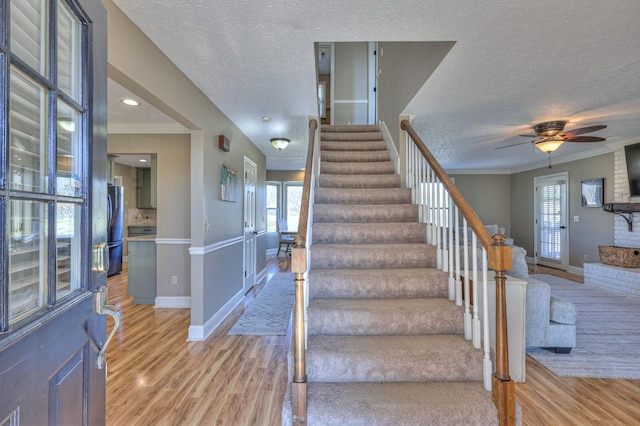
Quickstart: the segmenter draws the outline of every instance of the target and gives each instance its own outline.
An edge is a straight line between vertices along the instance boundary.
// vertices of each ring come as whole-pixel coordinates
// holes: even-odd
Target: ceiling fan
[[[579,136],[588,133],[603,129],[607,127],[606,125],[598,125],[580,128],[564,132],[563,131],[567,121],[561,120],[538,123],[533,128],[535,134],[531,135],[519,135],[524,137],[537,138],[530,142],[542,152],[550,153],[555,151],[565,142],[598,142],[605,141],[605,138],[592,136]],[[496,148],[494,149],[501,149],[528,143],[524,142]]]

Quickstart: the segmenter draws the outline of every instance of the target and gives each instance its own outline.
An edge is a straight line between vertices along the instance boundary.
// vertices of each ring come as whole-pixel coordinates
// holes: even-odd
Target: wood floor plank
[[[123,315],[123,322],[108,350],[107,426],[152,425],[280,425],[281,409],[287,381],[287,355],[291,338],[291,328],[286,336],[227,336],[228,331],[243,312],[243,306],[237,307],[206,342],[186,342],[190,318],[189,309],[155,309],[149,305],[132,305],[133,297],[127,295],[126,268],[123,274],[108,278],[110,300]],[[527,383],[516,385],[516,399],[523,409],[523,425],[528,426],[551,425],[640,425],[640,380],[560,378],[533,359],[527,356]],[[269,259],[267,277],[289,270],[289,258]],[[529,273],[546,273],[581,282],[583,277],[552,269],[532,266]],[[247,294],[245,305],[252,300],[263,286],[264,280]]]

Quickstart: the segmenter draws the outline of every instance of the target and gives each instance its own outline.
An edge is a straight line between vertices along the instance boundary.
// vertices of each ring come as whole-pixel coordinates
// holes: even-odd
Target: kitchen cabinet
[[[155,304],[155,300],[157,291],[156,252],[155,236],[150,237],[136,237],[128,239],[128,294],[134,296],[133,304]]]

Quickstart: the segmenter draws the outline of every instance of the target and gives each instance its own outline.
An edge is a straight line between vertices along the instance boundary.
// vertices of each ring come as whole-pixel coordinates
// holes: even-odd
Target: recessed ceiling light
[[[139,102],[133,99],[129,98],[124,98],[120,99],[120,101],[127,105],[132,106],[136,106],[140,105]]]
[[[139,162],[145,163],[148,161],[145,159],[139,159]]]
[[[271,121],[271,116],[265,115],[266,116],[262,116],[262,120],[263,122],[267,122]]]

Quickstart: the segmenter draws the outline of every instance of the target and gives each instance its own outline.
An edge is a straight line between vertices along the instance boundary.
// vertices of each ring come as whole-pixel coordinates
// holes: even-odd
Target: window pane
[[[267,208],[277,208],[278,206],[278,185],[267,184]]]
[[[277,208],[268,208],[267,211],[267,232],[270,233],[276,233],[277,231],[277,225],[276,227],[277,221]]]
[[[10,188],[20,190],[34,192],[46,192],[46,177],[47,166],[46,110],[47,112],[45,91],[32,80],[12,67],[10,75],[10,166],[11,173],[10,178]]]
[[[10,30],[11,34],[10,47],[12,52],[36,71],[46,77],[47,75],[46,63],[47,47],[47,2],[44,0],[11,0],[10,4],[11,24]]]
[[[10,251],[9,262],[10,266],[9,291],[9,303],[10,323],[17,321],[45,304],[47,299],[46,289],[47,275],[47,204],[43,202],[27,201],[11,201],[9,212]]]
[[[81,51],[80,40],[81,28],[79,22],[65,2],[58,0],[57,35],[57,84],[60,89],[79,103],[81,103],[80,95],[81,91],[81,76],[80,69]]]
[[[62,297],[79,288],[81,284],[81,249],[80,230],[81,206],[69,203],[58,203],[56,215],[56,237],[57,257],[56,261],[57,269],[56,279],[57,299]]]
[[[81,146],[81,115],[64,103],[58,100],[57,141],[57,177],[56,188],[57,194],[67,196],[78,197],[82,196],[81,185],[82,155]]]
[[[288,228],[290,230],[297,230],[298,228],[302,191],[303,190],[302,186],[286,186],[286,200],[287,204],[286,209],[287,214],[286,217]]]

